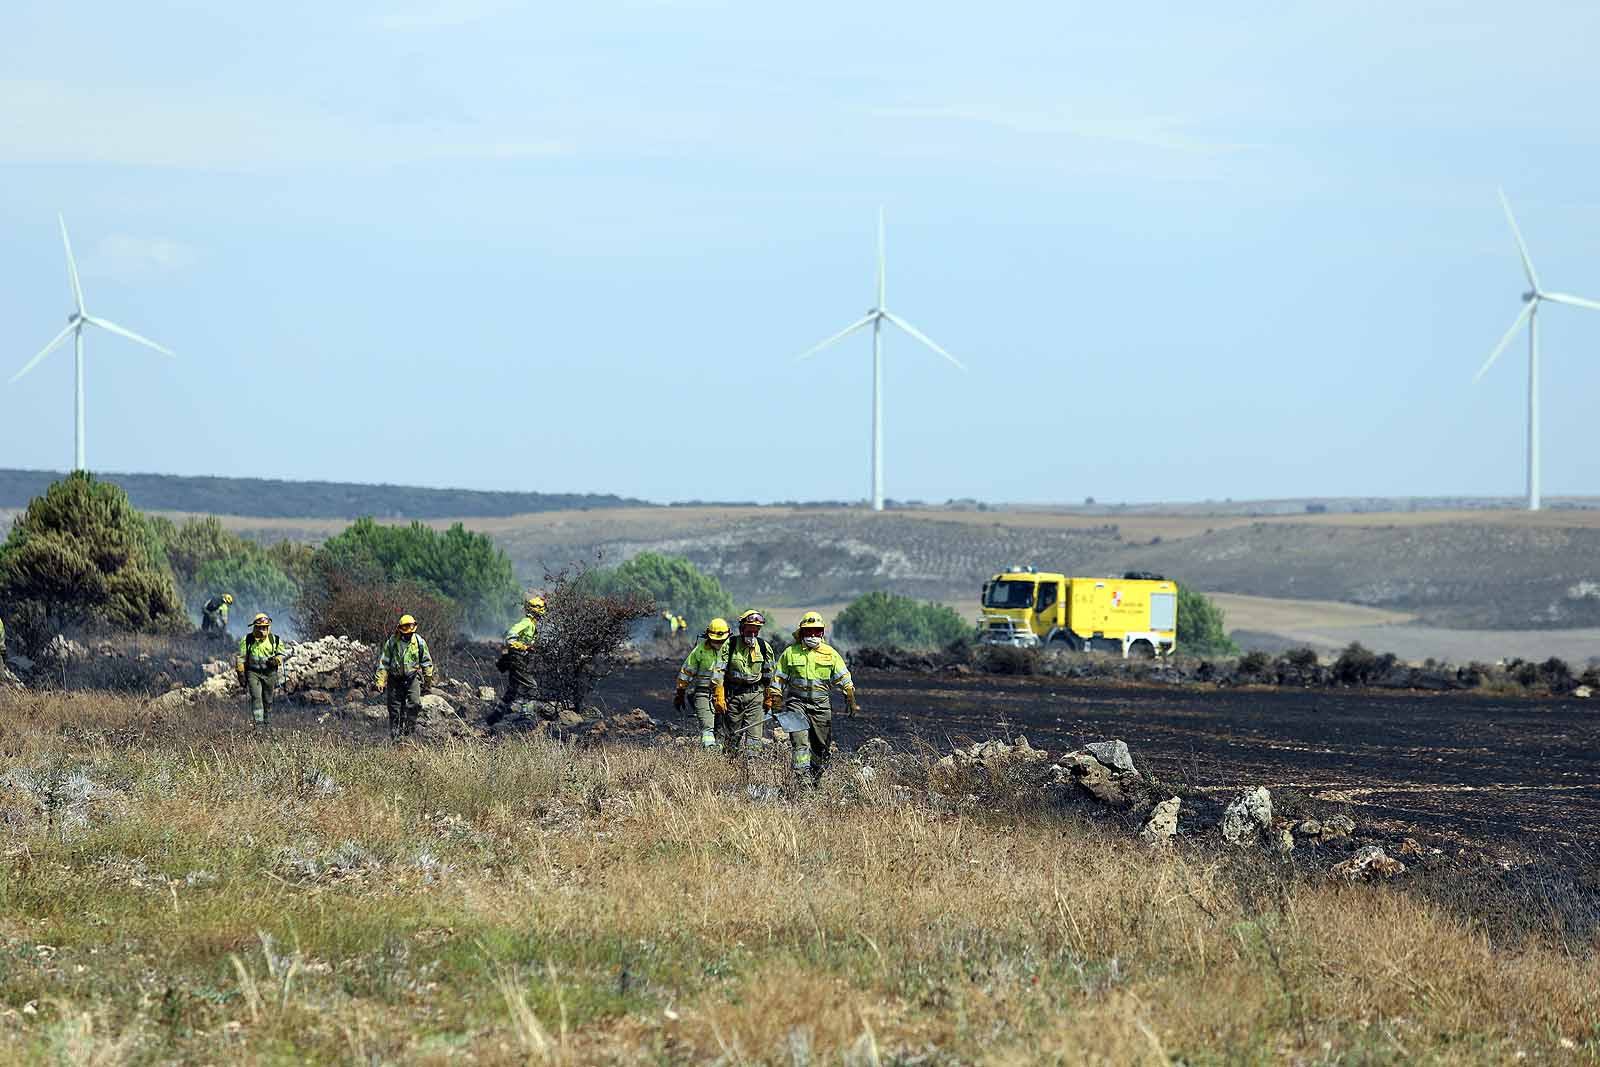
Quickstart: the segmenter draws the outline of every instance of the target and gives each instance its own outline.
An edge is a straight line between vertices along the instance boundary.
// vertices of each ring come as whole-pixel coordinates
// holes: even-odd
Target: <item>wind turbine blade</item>
[[[858,330],[872,323],[876,317],[876,313],[870,313],[861,319],[802,353],[797,359],[805,359]]]
[[[885,232],[884,211],[880,204],[878,223],[877,306],[881,309],[886,306]]]
[[[36,366],[52,351],[69,337],[77,326],[76,321],[66,327],[14,375],[8,380],[14,383],[28,373]]]
[[[1499,356],[1515,334],[1533,313],[1535,302],[1530,300],[1524,306],[1509,328],[1502,337],[1473,379],[1474,383],[1480,380]]]
[[[76,309],[80,315],[84,314],[84,301],[77,269],[64,221],[64,217],[58,212],[58,219],[66,255],[70,279],[76,303]]]
[[[1600,302],[1590,300],[1562,293],[1548,293],[1541,294],[1544,299],[1561,304],[1594,310],[1600,310]]]
[[[1508,200],[1502,188],[1499,192],[1501,202],[1514,236],[1529,284],[1533,290],[1539,291],[1539,284],[1529,254]]]
[[[901,329],[940,355],[958,368],[964,371],[967,370],[962,363],[940,346],[907,322],[892,313],[885,312],[885,317]]]
[[[84,321],[121,336],[171,357],[176,358],[176,354],[164,347],[142,336],[106,320],[91,316],[84,316]]]

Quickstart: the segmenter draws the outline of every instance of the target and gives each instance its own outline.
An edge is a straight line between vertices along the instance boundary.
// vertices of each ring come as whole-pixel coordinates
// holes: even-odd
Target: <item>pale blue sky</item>
[[[1518,309],[1522,278],[1494,190],[1505,184],[1546,286],[1600,299],[1600,9],[1584,4],[726,4],[657,2],[529,6],[485,0],[259,5],[11,2],[0,35],[0,364],[7,377],[62,326],[70,301],[54,214],[66,212],[91,310],[174,347],[177,364],[106,335],[89,336],[89,455],[92,468],[715,498],[862,498],[867,492],[870,346],[864,334],[803,365],[792,357],[871,305],[874,212],[888,211],[889,305],[968,363],[964,375],[898,335],[887,337],[887,492],[893,498],[1052,501],[1382,494],[1519,494],[1523,487],[1526,347],[1515,346],[1476,388],[1470,378]],[[1600,314],[1559,307],[1544,313],[1546,494],[1600,493],[1592,427],[1600,383]],[[63,468],[71,459],[71,358],[64,351],[0,395],[0,467]],[[767,449],[761,462],[712,461],[742,438]]]

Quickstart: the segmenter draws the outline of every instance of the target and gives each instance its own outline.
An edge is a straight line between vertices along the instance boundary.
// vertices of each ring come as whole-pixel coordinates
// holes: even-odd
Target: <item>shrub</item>
[[[992,674],[1005,675],[1032,675],[1037,673],[1039,662],[1039,653],[1036,649],[1002,645],[991,645],[981,647],[978,661],[980,668]]]
[[[693,632],[698,632],[714,617],[732,618],[735,612],[733,600],[716,578],[703,572],[687,559],[646,551],[615,568],[582,569],[571,579],[584,585],[590,594],[617,598],[648,597],[662,609],[668,610],[684,617]]]
[[[834,623],[834,631],[840,638],[859,644],[874,644],[910,649],[930,649],[950,646],[968,635],[972,627],[956,611],[946,605],[922,601],[892,593],[876,591],[857,597],[838,616]]]
[[[78,471],[54,483],[19,516],[0,552],[0,602],[20,639],[33,648],[55,631],[72,626],[104,626],[133,631],[164,632],[187,628],[187,619],[157,535],[141,513],[132,507],[121,487]]]
[[[582,567],[546,575],[545,596],[547,611],[539,626],[534,657],[535,673],[541,690],[546,696],[565,702],[574,710],[580,712],[598,680],[613,672],[621,663],[620,655],[636,622],[654,616],[658,608],[647,592],[625,587],[617,592],[599,592]]]
[[[1357,685],[1369,683],[1381,677],[1394,667],[1398,659],[1393,653],[1376,654],[1366,648],[1358,642],[1353,642],[1345,648],[1332,666],[1334,680],[1347,685]]]
[[[1180,651],[1196,655],[1231,655],[1239,653],[1238,647],[1227,634],[1223,611],[1203,594],[1179,583],[1176,628],[1177,647]]]
[[[437,656],[442,656],[460,642],[461,612],[455,602],[416,582],[386,577],[370,566],[355,564],[342,566],[323,559],[314,578],[302,591],[294,610],[294,624],[302,637],[347,636],[378,646],[392,634],[400,615],[411,614],[417,619],[418,627]]]
[[[374,572],[384,581],[402,583],[402,587],[419,588],[455,602],[465,624],[475,630],[501,631],[507,619],[515,615],[521,592],[507,556],[485,535],[469,532],[458,522],[442,534],[415,521],[408,526],[382,526],[365,516],[318,549],[310,565],[313,585],[330,573]]]
[[[234,616],[248,618],[258,612],[264,612],[277,617],[285,617],[291,613],[299,595],[299,586],[259,552],[206,562],[195,573],[193,584],[200,596],[206,596],[205,590],[230,592],[235,597]]]
[[[1238,669],[1240,673],[1250,675],[1265,675],[1271,666],[1272,660],[1267,653],[1258,650],[1249,652],[1242,656],[1238,663]]]
[[[1539,679],[1553,692],[1563,692],[1570,689],[1575,685],[1571,669],[1565,661],[1557,657],[1551,657],[1539,666]]]
[[[1290,666],[1302,670],[1309,670],[1318,666],[1319,660],[1317,652],[1309,647],[1288,650],[1283,655],[1284,661]]]

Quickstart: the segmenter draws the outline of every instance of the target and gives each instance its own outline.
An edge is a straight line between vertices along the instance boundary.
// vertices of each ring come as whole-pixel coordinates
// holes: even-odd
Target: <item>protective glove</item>
[[[676,710],[680,712],[684,711],[686,706],[686,687],[680,683],[676,689],[673,701],[673,705]]]
[[[236,676],[240,687],[245,689],[246,683],[246,670],[242,667],[236,668]]]
[[[268,663],[269,670],[276,671],[281,667],[282,661],[282,656],[275,655],[269,658]]]
[[[387,687],[388,675],[387,669],[380,669],[376,673],[373,685],[375,689],[381,690]]]
[[[853,718],[858,717],[860,710],[855,693],[852,689],[845,691],[844,698],[848,717]]]
[[[768,689],[764,694],[763,701],[763,709],[767,712],[773,712],[778,706],[779,703],[777,691]]]
[[[720,714],[726,714],[728,710],[728,706],[724,684],[718,683],[713,690],[712,701],[714,710]]]
[[[519,641],[509,641],[506,646],[513,652],[520,653],[527,652],[530,646],[523,642]]]
[[[423,672],[423,676],[421,684],[421,689],[424,695],[432,693],[434,683],[434,673],[432,669],[428,669]]]

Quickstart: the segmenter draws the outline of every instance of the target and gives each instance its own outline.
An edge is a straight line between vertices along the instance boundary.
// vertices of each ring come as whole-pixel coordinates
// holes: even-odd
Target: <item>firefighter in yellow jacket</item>
[[[759,743],[766,715],[776,707],[778,694],[774,677],[776,658],[771,646],[760,634],[765,618],[760,611],[748,610],[739,617],[739,637],[730,643],[725,668],[725,689],[728,711],[717,718],[719,737],[731,757],[747,753]]]
[[[701,638],[687,656],[678,674],[674,703],[676,710],[683,711],[690,699],[702,729],[703,748],[710,749],[718,746],[717,716],[726,716],[728,706],[724,683],[724,674],[728,656],[727,641],[730,631],[726,619],[714,618]]]
[[[794,633],[795,641],[778,657],[774,674],[780,696],[779,725],[789,733],[793,754],[793,770],[798,781],[816,783],[828,765],[832,729],[831,691],[837,689],[842,693],[848,715],[852,717],[860,713],[853,682],[842,654],[823,641],[825,625],[820,613],[806,612]]]
[[[258,613],[253,619],[250,631],[245,634],[241,640],[235,662],[235,670],[239,684],[248,694],[256,727],[265,728],[270,716],[274,693],[279,683],[278,671],[282,663],[284,653],[282,640],[270,631],[272,619],[264,613]]]
[[[434,665],[427,643],[417,631],[417,623],[413,616],[407,614],[400,617],[394,634],[387,639],[380,653],[373,687],[385,693],[391,740],[398,740],[412,736],[421,707],[421,697],[431,692],[434,678]]]

